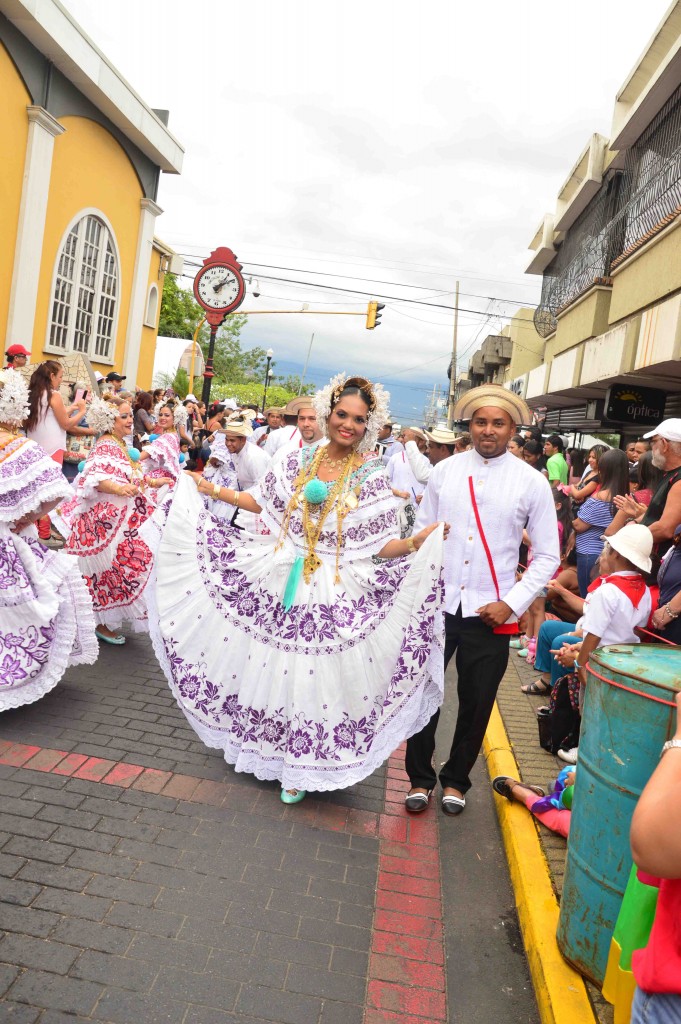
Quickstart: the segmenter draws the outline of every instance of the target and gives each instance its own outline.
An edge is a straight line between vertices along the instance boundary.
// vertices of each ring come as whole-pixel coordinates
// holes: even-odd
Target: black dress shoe
[[[432,792],[430,789],[427,793],[409,793],[405,798],[405,808],[412,813],[422,813],[428,806]]]
[[[466,804],[465,796],[461,797],[450,795],[443,795],[441,802],[441,806],[443,813],[452,816],[462,813],[465,808]]]

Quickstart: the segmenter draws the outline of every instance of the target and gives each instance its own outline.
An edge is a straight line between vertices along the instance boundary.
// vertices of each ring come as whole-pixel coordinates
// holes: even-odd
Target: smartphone
[[[74,401],[77,402],[83,399],[85,394],[85,390],[82,388],[78,388],[80,389],[76,389]]]

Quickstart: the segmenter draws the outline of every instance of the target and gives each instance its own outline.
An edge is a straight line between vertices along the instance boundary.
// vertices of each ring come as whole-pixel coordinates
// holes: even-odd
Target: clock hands
[[[230,277],[225,277],[220,281],[213,285],[213,290],[215,293],[220,292],[224,285],[230,282]]]

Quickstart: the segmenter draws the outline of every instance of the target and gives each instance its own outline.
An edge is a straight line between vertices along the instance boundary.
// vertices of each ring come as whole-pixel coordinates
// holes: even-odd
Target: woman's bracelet
[[[407,548],[409,553],[412,554],[416,553],[417,548],[416,548],[413,537],[409,535],[406,539]]]
[[[681,613],[673,611],[669,602],[664,609],[665,612],[670,619],[674,619],[678,618]]]
[[[221,488],[218,483],[214,483],[212,490],[212,496],[213,500],[219,500],[220,492]]]

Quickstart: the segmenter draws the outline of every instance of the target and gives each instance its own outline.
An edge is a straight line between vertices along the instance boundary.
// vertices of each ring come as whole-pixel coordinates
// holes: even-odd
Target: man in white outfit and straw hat
[[[454,737],[449,757],[438,775],[443,791],[441,804],[443,812],[453,816],[463,811],[471,784],[470,772],[479,753],[501,679],[507,666],[510,636],[518,631],[517,622],[540,589],[545,586],[559,564],[558,528],[553,497],[547,479],[508,453],[507,444],[519,424],[530,421],[531,415],[526,403],[504,387],[490,384],[471,389],[456,404],[454,419],[469,422],[473,449],[443,460],[434,466],[419,507],[414,530],[418,531],[426,523],[442,519],[453,525],[444,549],[445,609],[445,665],[456,655],[459,706]],[[425,810],[438,778],[432,764],[439,710],[425,727],[407,742],[406,769],[412,785],[404,804],[413,814]],[[523,577],[516,583],[518,552],[525,527],[532,541],[533,559]]]

